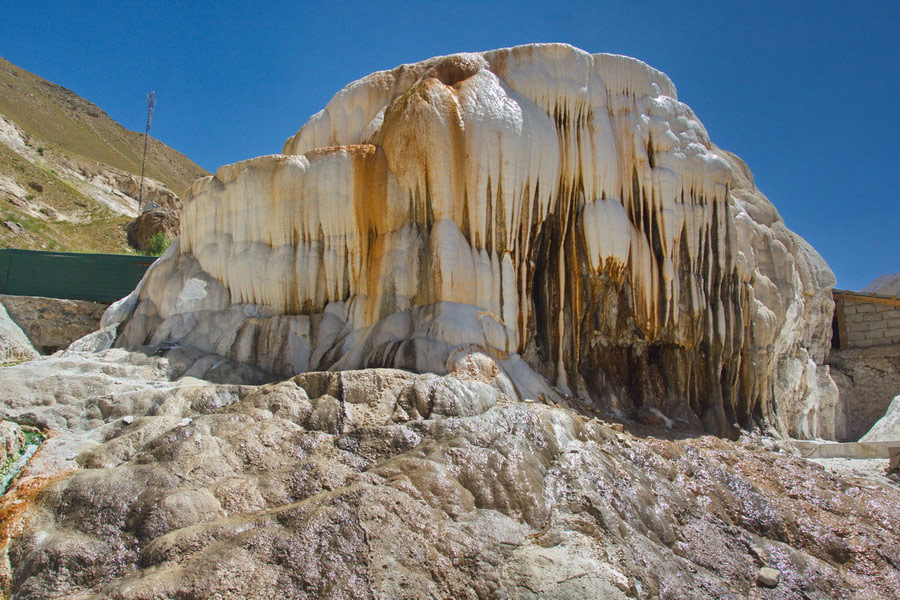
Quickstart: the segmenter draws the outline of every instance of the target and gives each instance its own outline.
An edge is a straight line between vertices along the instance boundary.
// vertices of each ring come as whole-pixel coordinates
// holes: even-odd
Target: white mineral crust
[[[678,101],[674,85],[664,74],[631,57],[588,53],[560,43],[445,56],[372,74],[347,86],[285,143],[282,153],[231,164],[196,182],[182,214],[180,242],[149,270],[116,343],[121,347],[175,343],[254,365],[275,374],[385,366],[444,373],[467,352],[490,357],[521,398],[578,396],[607,411],[627,413],[641,407],[657,407],[670,416],[721,434],[765,420],[786,433],[807,437],[833,436],[833,382],[821,365],[830,342],[833,275],[818,253],[786,227],[772,204],[755,188],[748,167],[737,157],[716,147],[691,109]]]

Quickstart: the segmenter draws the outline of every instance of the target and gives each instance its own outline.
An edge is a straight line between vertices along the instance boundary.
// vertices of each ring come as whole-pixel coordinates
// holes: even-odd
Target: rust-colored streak
[[[728,175],[711,175],[703,168],[672,166],[670,135],[657,135],[656,125],[665,125],[647,104],[644,86],[626,78],[614,93],[607,87],[606,106],[592,105],[591,91],[579,92],[562,86],[522,91],[513,76],[500,87],[512,91],[487,110],[478,94],[491,76],[478,71],[489,66],[500,79],[535,52],[531,47],[488,56],[460,55],[440,58],[385,74],[379,100],[383,116],[380,127],[361,136],[372,144],[339,145],[307,151],[308,158],[345,152],[352,163],[353,209],[347,232],[323,232],[317,223],[299,223],[280,240],[277,230],[259,233],[271,245],[328,243],[337,238],[344,265],[329,265],[323,255],[317,267],[328,281],[327,291],[297,293],[297,281],[286,301],[290,311],[321,312],[326,301],[361,294],[367,299],[361,328],[371,326],[394,309],[391,268],[397,266],[393,234],[405,227],[416,229],[407,247],[416,248],[415,267],[403,272],[403,301],[416,307],[444,300],[476,303],[518,334],[514,349],[549,379],[561,383],[590,378],[587,369],[608,371],[587,389],[598,396],[625,391],[638,403],[684,391],[698,416],[710,409],[710,422],[731,424],[750,412],[769,391],[753,372],[764,360],[746,349],[756,344],[747,307],[752,291],[737,270],[737,237],[731,211]],[[517,131],[490,120],[500,102],[522,102],[522,97],[534,103]],[[467,243],[458,244],[451,224],[435,239],[436,219],[452,220]],[[284,198],[271,198],[266,208],[275,216],[285,213]],[[250,301],[257,290],[237,284],[234,297]],[[242,226],[229,221],[241,215],[224,211],[221,230]],[[331,139],[347,141],[348,133],[339,134],[331,120]],[[610,365],[611,360],[634,366],[634,373]],[[472,292],[460,274],[476,274]],[[672,188],[668,171],[674,170],[676,181]],[[355,102],[346,120],[354,121]],[[602,234],[612,237],[593,244]]]
[[[363,270],[364,281],[359,287],[364,290],[367,296],[366,313],[370,323],[375,321],[379,311],[379,287],[381,276],[381,266],[384,252],[382,236],[391,229],[391,214],[387,196],[388,171],[384,153],[372,145],[366,145],[353,151],[354,203],[355,217],[361,255],[360,260]]]
[[[5,554],[8,550],[10,542],[24,531],[28,524],[41,494],[47,486],[70,476],[75,471],[67,471],[50,476],[26,476],[16,481],[11,489],[0,498],[0,552]],[[4,563],[0,568],[0,589],[8,592],[12,573],[8,571],[8,567]]]

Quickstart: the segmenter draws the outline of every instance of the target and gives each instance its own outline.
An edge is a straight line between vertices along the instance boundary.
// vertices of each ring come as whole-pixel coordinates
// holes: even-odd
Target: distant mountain
[[[0,247],[9,247],[129,253],[123,226],[137,214],[143,134],[125,129],[97,106],[69,90],[26,71],[0,57]],[[144,198],[170,208],[180,208],[180,199],[196,178],[206,175],[206,171],[179,152],[151,137],[148,155]]]
[[[865,293],[874,293],[884,295],[900,296],[900,273],[893,273],[880,276],[862,289],[861,291]]]

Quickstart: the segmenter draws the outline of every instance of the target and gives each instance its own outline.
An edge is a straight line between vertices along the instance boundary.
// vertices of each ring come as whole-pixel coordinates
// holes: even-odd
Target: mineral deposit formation
[[[786,227],[772,204],[755,187],[749,170],[739,158],[716,147],[691,109],[677,100],[676,88],[664,74],[635,59],[609,54],[592,55],[567,45],[543,44],[441,57],[372,74],[345,87],[274,154],[229,165],[196,182],[182,214],[180,237],[116,313],[126,315],[115,344],[126,347],[176,345],[246,363],[275,375],[384,366],[442,374],[466,369],[487,370],[513,396],[553,400],[573,396],[621,416],[652,409],[719,435],[764,422],[800,437],[832,435],[836,388],[822,363],[830,338],[832,273],[816,251]]]

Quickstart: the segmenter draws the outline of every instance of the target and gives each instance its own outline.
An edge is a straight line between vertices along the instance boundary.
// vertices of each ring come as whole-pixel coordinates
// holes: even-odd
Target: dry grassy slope
[[[27,133],[49,143],[55,151],[115,167],[139,175],[143,143],[143,134],[127,130],[108,116],[102,109],[67,89],[43,79],[16,66],[0,57],[0,113],[5,114]],[[164,183],[182,197],[195,179],[209,173],[182,154],[151,137],[151,146],[148,158],[147,175]]]
[[[0,201],[0,248],[14,248],[82,252],[119,253],[134,253],[126,241],[124,227],[131,219],[113,212],[81,193],[60,177],[52,169],[31,163],[0,143],[0,176],[7,175],[22,185],[45,214],[51,210],[77,216],[77,220],[70,221],[53,219],[51,214],[38,218],[5,200]],[[20,232],[11,229],[5,223],[12,223],[21,226]],[[41,192],[32,188],[29,184],[40,186]]]

